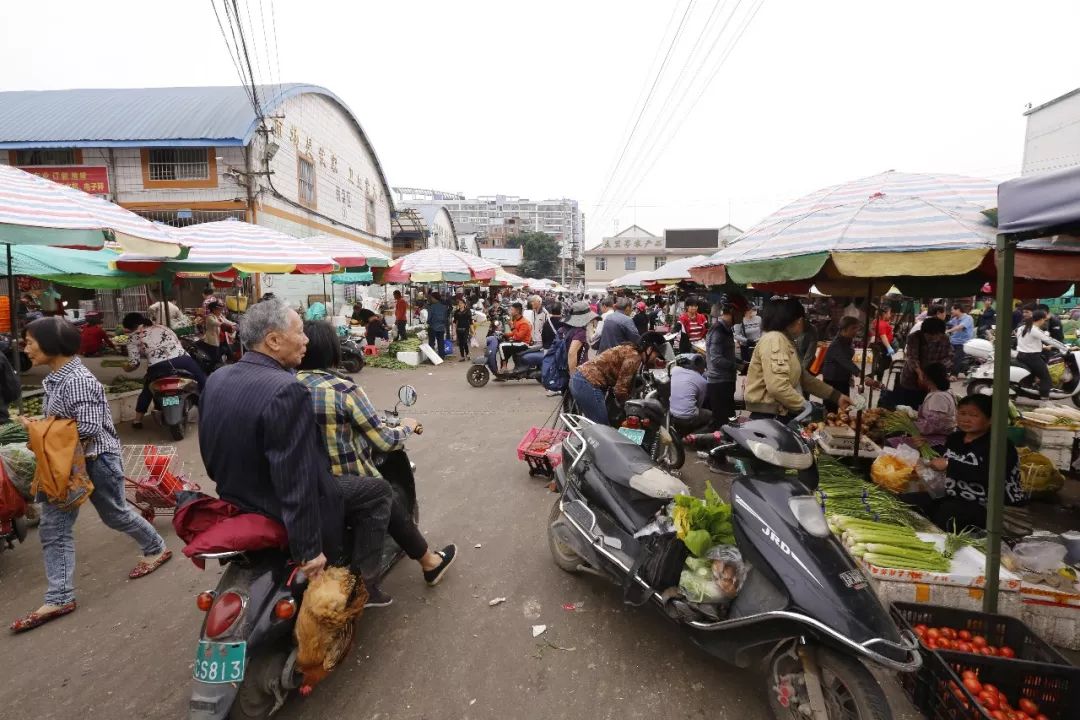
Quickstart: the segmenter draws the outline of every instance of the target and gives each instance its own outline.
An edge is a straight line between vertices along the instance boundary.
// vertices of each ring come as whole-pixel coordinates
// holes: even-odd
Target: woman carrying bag
[[[128,534],[141,548],[142,558],[127,577],[134,579],[150,574],[172,557],[164,541],[150,523],[139,515],[125,500],[123,472],[120,459],[120,445],[102,385],[76,356],[81,338],[78,329],[63,317],[46,317],[30,323],[26,329],[26,351],[33,365],[47,366],[50,371],[42,381],[45,394],[42,410],[47,419],[66,418],[75,422],[81,452],[75,451],[74,462],[85,456],[85,470],[94,486],[88,498],[107,527]],[[23,632],[75,611],[75,562],[74,527],[78,514],[78,502],[65,506],[52,501],[43,501],[39,530],[42,546],[48,587],[42,607],[12,622],[11,632]],[[32,423],[24,417],[19,419],[29,429]]]

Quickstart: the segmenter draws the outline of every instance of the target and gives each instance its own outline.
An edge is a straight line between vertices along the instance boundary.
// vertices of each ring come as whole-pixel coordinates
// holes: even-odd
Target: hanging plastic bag
[[[479,338],[475,335],[473,335],[470,340],[470,346],[474,348],[480,348],[481,344]]]
[[[928,462],[920,460],[916,468],[916,474],[923,483],[927,491],[931,498],[936,499],[946,496],[946,473],[932,468]]]
[[[12,483],[23,497],[28,500],[33,500],[31,488],[36,470],[37,461],[34,453],[27,448],[24,443],[14,443],[12,444],[0,445],[0,463]]]
[[[886,447],[871,466],[871,479],[878,485],[895,493],[903,492],[912,478],[920,457],[919,452],[908,445],[901,445],[896,448]]]

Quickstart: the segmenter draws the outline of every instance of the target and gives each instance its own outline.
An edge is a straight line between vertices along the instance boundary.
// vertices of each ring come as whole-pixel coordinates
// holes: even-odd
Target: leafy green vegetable
[[[734,545],[735,541],[731,519],[731,506],[723,501],[708,482],[703,499],[681,494],[675,496],[672,516],[678,536],[694,556],[703,556],[709,548],[715,545]]]

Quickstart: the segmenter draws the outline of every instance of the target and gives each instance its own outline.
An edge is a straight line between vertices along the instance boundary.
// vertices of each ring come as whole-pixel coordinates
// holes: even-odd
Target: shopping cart
[[[156,514],[173,515],[176,507],[176,493],[180,491],[199,491],[199,485],[187,481],[183,468],[183,462],[177,457],[175,446],[148,445],[123,445],[121,458],[125,477],[125,497],[148,521],[152,521]]]

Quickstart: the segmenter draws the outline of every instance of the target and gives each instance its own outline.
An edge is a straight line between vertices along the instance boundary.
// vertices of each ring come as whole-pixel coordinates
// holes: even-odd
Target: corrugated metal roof
[[[0,92],[0,149],[117,147],[244,146],[252,139],[259,121],[243,86],[189,87],[120,89],[86,89]],[[393,196],[377,155],[354,113],[338,96],[323,87],[301,83],[256,86],[265,115],[270,115],[289,98],[306,93],[326,96],[338,104],[352,121],[373,158],[392,210]]]
[[[250,140],[257,126],[257,119],[244,88],[239,86],[125,89],[86,89],[0,92],[0,148],[88,147],[173,146],[243,146]],[[315,93],[328,96],[347,109],[343,102],[326,89],[307,84],[286,84],[279,86],[259,86],[260,98],[268,114],[288,98],[301,93]]]

